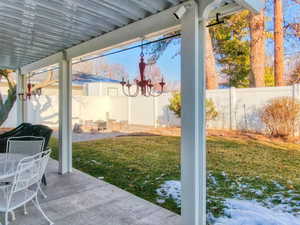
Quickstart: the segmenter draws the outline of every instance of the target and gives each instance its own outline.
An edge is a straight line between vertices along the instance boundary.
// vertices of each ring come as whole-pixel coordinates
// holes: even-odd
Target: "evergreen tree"
[[[217,60],[221,67],[221,72],[228,77],[228,82],[229,86],[240,87],[249,87],[250,60],[250,52],[249,29],[249,21],[248,23],[249,11],[243,11],[239,13],[228,17],[227,16],[225,24],[213,27],[211,32],[214,46],[215,53],[217,54]]]

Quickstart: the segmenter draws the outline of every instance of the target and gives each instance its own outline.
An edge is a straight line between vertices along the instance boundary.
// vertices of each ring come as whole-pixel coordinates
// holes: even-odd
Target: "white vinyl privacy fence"
[[[130,98],[122,96],[121,97],[99,96],[73,96],[73,124],[82,120],[106,120],[110,119],[118,121],[128,121],[129,124],[151,126],[157,127],[164,126],[180,126],[180,120],[170,111],[168,107],[171,94],[166,94],[159,97],[141,97]],[[300,85],[293,86],[258,88],[250,88],[236,89],[236,88],[212,90],[206,91],[207,98],[212,99],[216,106],[219,115],[215,120],[208,123],[208,128],[219,129],[250,130],[259,132],[263,130],[264,126],[259,117],[261,110],[266,103],[273,98],[285,96],[293,97],[300,100]],[[48,125],[52,127],[58,127],[58,96],[41,96],[40,98],[31,100],[28,106],[28,118],[31,123],[40,123]],[[8,119],[2,127],[12,127],[16,126],[16,113],[14,107]]]
[[[267,102],[274,98],[286,96],[294,98],[300,100],[300,88],[299,84],[291,86],[279,87],[251,88],[242,88],[240,89],[234,88],[219,90],[213,90],[207,91],[207,98],[212,99],[216,106],[219,114],[216,120],[209,122],[208,127],[211,128],[222,129],[245,130],[249,130],[253,131],[262,132],[265,128],[263,124],[260,119],[260,114],[262,111],[262,109]]]
[[[151,97],[141,97],[143,96],[132,98],[125,97],[95,96],[72,96],[72,118],[73,124],[77,123],[81,121],[92,120],[94,121],[101,120],[107,121],[109,119],[119,121],[128,121],[129,124],[138,125],[152,126],[156,127],[161,126],[180,126],[180,120],[168,109],[169,99],[171,95],[166,94],[157,98]],[[40,96],[42,97],[32,99],[28,104],[28,122],[36,124],[44,124],[53,127],[58,127],[59,108],[58,96]],[[16,107],[14,106],[7,121],[3,125],[2,127],[14,127],[17,125],[16,114]]]

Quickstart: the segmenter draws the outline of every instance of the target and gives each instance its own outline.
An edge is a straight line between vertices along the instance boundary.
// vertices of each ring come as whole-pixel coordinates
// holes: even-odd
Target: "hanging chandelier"
[[[18,93],[18,96],[19,100],[24,101],[31,100],[31,97],[33,96],[37,97],[35,96],[41,96],[42,92],[42,89],[40,88],[38,88],[34,90],[34,88],[35,84],[32,84],[30,80],[30,75],[28,81],[26,91],[24,90],[20,90],[22,91]]]
[[[136,87],[134,92],[132,89],[131,89],[133,85],[128,79],[126,82],[124,77],[123,77],[121,82],[120,83],[122,86],[122,90],[124,95],[130,97],[135,97],[139,95],[140,94],[147,97],[153,96],[154,97],[160,96],[163,92],[164,91],[164,87],[166,84],[163,78],[161,80],[158,84],[160,88],[160,90],[159,91],[155,90],[154,85],[151,79],[146,79],[145,74],[145,69],[147,65],[144,61],[143,44],[143,40],[141,46],[140,60],[139,65],[140,79],[135,79],[133,83],[134,83]]]

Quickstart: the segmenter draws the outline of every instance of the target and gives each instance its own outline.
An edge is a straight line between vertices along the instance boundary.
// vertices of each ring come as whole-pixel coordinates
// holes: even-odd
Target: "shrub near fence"
[[[266,127],[261,118],[261,112],[264,107],[271,99],[283,97],[289,97],[296,100],[300,100],[300,85],[297,84],[292,86],[278,87],[250,88],[240,88],[242,89],[235,88],[212,90],[208,90],[206,93],[206,97],[210,99],[215,103],[218,113],[218,117],[214,120],[209,122],[208,127],[214,129],[222,129],[245,130],[253,131],[258,132],[265,132]],[[299,126],[295,126],[295,133],[299,133]]]
[[[275,98],[270,100],[264,107],[261,114],[261,119],[266,126],[266,132],[274,137],[288,137],[293,135],[295,131],[295,127],[299,126],[300,105],[299,101],[291,97],[281,97]]]

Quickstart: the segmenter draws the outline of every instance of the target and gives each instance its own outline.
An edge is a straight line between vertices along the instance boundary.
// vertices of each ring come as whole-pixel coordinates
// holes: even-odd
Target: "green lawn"
[[[208,211],[215,216],[223,215],[224,203],[224,198],[235,198],[256,199],[264,203],[266,199],[275,204],[282,203],[282,199],[277,199],[273,196],[280,194],[287,197],[292,193],[295,197],[300,187],[300,145],[247,140],[237,138],[233,139],[222,137],[208,137],[207,143],[208,149]],[[180,180],[180,137],[150,136],[146,137],[136,136],[134,137],[122,137],[77,143],[73,144],[73,159],[74,167],[96,177],[102,177],[106,181],[145,199],[156,203],[157,198],[156,189],[167,180]],[[181,210],[172,199],[168,199],[160,205],[177,213]],[[57,141],[52,139],[50,145],[54,150],[53,157],[57,159]],[[291,200],[287,204],[293,206],[299,199]],[[293,211],[300,211],[296,207]]]

